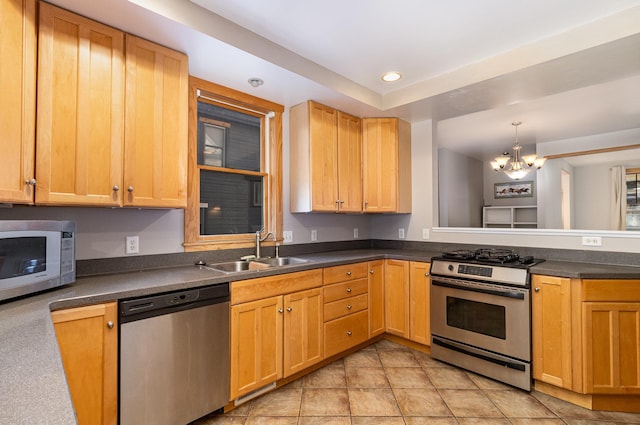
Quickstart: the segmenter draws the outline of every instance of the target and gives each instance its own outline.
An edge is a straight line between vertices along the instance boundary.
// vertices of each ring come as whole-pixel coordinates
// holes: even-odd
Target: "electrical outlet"
[[[400,239],[404,239],[405,237],[405,229],[403,228],[399,228],[398,231],[398,238]]]
[[[317,241],[317,231],[318,230],[315,229],[311,230],[311,241]]]
[[[600,236],[583,236],[582,239],[582,245],[585,246],[602,246],[602,240]]]
[[[430,236],[429,235],[429,229],[427,228],[423,228],[422,233],[422,237],[424,240],[428,240]]]
[[[292,243],[293,241],[293,232],[291,231],[283,231],[283,242],[286,243]]]
[[[353,231],[353,238],[356,239],[357,239],[359,234],[358,229],[359,228],[354,228]]]
[[[135,254],[139,253],[139,237],[137,236],[127,236],[126,239],[126,254]]]

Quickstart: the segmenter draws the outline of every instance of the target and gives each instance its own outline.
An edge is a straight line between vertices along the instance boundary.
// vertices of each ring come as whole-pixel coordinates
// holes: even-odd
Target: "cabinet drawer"
[[[322,276],[322,271],[319,269],[306,271],[289,273],[278,275],[232,282],[230,287],[231,289],[231,305],[268,298],[274,296],[282,295],[309,289],[321,286]]]
[[[357,296],[347,298],[329,303],[324,303],[324,321],[327,322],[346,315],[367,309],[368,305],[368,294],[362,294]]]
[[[325,339],[325,358],[344,351],[365,341],[368,339],[368,310],[364,310],[359,312],[325,323],[324,327]]]
[[[325,268],[323,272],[323,281],[325,285],[341,282],[350,281],[367,277],[367,269],[368,271],[367,263],[353,263],[355,264],[350,264]]]
[[[358,280],[335,284],[324,287],[324,302],[327,303],[354,296],[363,294],[368,292],[368,279],[360,279]]]

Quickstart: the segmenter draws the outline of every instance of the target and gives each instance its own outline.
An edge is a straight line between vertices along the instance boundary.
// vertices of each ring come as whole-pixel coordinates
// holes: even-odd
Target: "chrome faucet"
[[[261,236],[261,230],[256,232],[255,237],[256,235],[256,250],[255,255],[256,259],[257,259],[261,258],[260,243],[268,239],[269,237],[270,236],[274,236],[273,237],[275,241],[275,234],[272,232],[268,232],[262,239]]]

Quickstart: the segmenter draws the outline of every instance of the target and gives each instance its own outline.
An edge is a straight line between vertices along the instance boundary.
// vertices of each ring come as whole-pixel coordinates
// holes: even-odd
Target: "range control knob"
[[[454,266],[450,264],[449,266],[448,264],[448,269],[449,271],[453,271],[454,270]]]

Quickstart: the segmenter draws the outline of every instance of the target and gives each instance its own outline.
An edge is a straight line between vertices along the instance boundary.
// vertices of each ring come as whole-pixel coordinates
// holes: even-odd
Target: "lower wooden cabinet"
[[[230,332],[231,346],[230,398],[233,399],[273,382],[282,377],[283,324],[283,300],[281,295],[265,299],[231,306],[231,328]]]
[[[420,344],[431,345],[430,318],[430,263],[411,261],[409,265],[409,297],[410,301],[409,310],[409,339]]]
[[[337,354],[366,341],[369,337],[369,314],[368,310],[369,304],[369,276],[367,263],[356,263],[325,268],[323,272],[324,310],[324,353],[326,358]]]
[[[609,406],[619,402],[620,409],[626,409],[624,402],[640,406],[640,332],[640,280],[620,280],[574,279],[534,275],[532,281],[533,376],[536,380],[589,396],[593,406],[603,407],[603,399]]]
[[[230,396],[232,400],[302,370],[323,359],[323,311],[322,270],[312,270],[234,282],[231,287],[231,353]]]
[[[557,277],[534,275],[532,279],[532,342],[533,356],[532,363],[534,379],[551,384],[558,387],[569,389],[573,389],[572,376],[572,331],[571,298],[571,279]]]
[[[368,279],[368,294],[369,326],[369,338],[385,333],[385,298],[384,264],[384,260],[376,260],[368,263],[369,274]]]
[[[56,311],[51,314],[71,395],[79,425],[115,425],[117,421],[117,373],[118,345],[117,320],[117,302]]]
[[[385,288],[384,292],[385,306],[385,322],[386,332],[409,339],[409,262],[400,260],[385,260]]]

